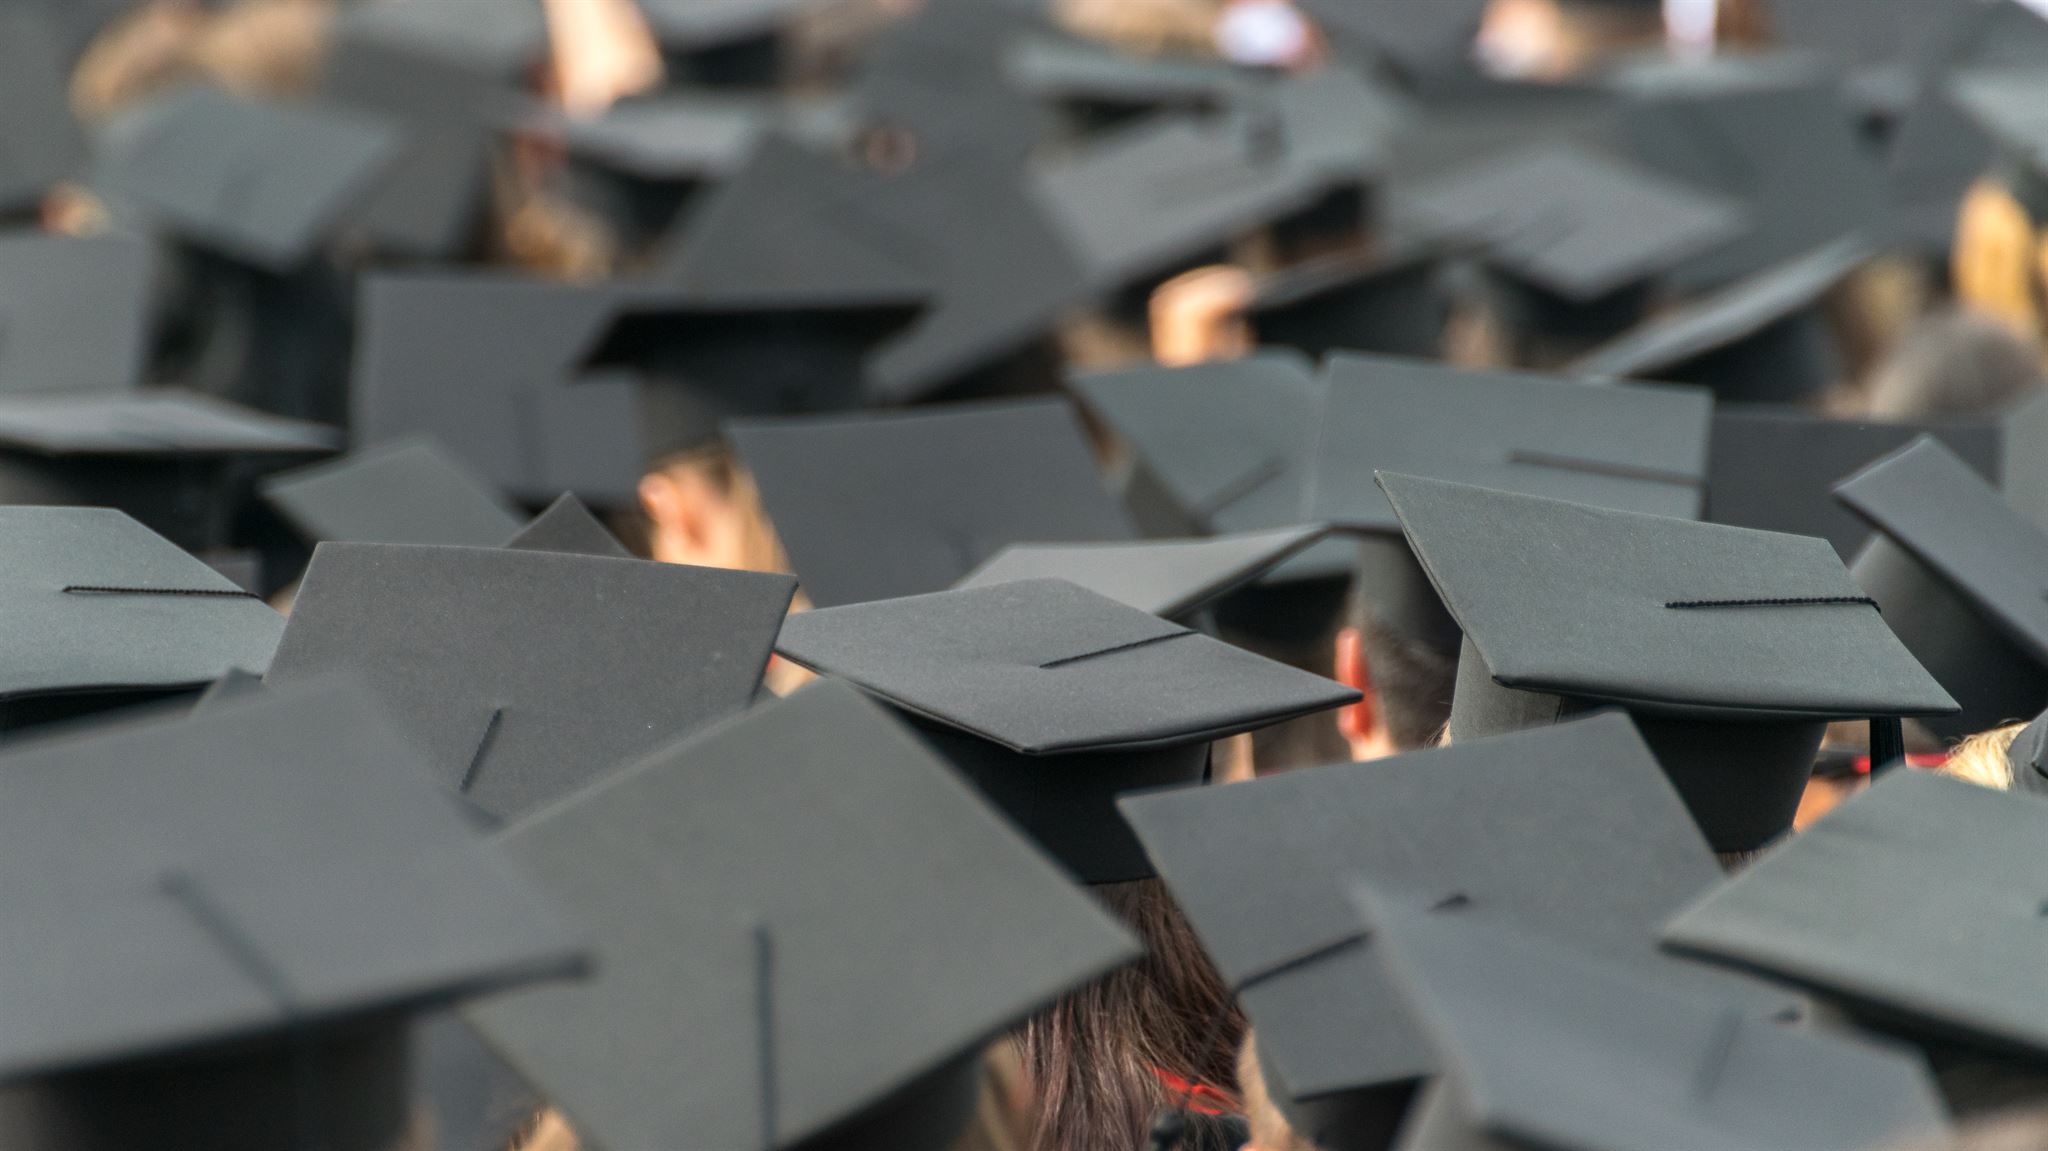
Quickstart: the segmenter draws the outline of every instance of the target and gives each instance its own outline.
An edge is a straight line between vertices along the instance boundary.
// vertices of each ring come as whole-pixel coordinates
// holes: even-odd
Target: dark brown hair
[[[1015,1038],[1039,1100],[1033,1147],[1038,1151],[1133,1151],[1142,1148],[1156,1112],[1182,1103],[1161,1072],[1228,1093],[1234,1091],[1234,1060],[1245,1026],[1230,994],[1160,879],[1096,885],[1095,894],[1144,941],[1148,953],[1139,963],[1110,974],[1069,995],[1021,1026]]]

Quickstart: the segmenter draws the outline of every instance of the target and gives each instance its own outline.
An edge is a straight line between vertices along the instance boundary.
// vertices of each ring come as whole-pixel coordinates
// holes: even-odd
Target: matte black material
[[[481,479],[431,441],[417,437],[354,452],[335,461],[267,478],[260,487],[263,498],[308,540],[496,547],[519,530],[523,522],[510,506]]]

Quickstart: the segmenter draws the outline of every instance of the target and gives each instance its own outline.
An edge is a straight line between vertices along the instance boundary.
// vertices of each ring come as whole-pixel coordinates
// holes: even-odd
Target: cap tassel
[[[1872,718],[1869,722],[1870,774],[1873,780],[1906,759],[1902,722],[1898,717]]]

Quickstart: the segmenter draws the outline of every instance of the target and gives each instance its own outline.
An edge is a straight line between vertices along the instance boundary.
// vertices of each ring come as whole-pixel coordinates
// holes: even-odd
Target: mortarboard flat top
[[[356,672],[391,708],[427,751],[437,779],[501,819],[530,811],[680,735],[751,703],[794,584],[790,577],[607,558],[485,548],[329,543],[316,549],[266,681],[288,683],[339,670]]]
[[[2048,119],[2042,115],[2043,102],[2048,99],[2048,67],[1971,69],[1949,81],[1949,89],[1955,103],[2006,150],[2021,159],[2036,173],[2048,173]]]
[[[512,537],[504,546],[512,549],[599,556],[626,559],[635,558],[574,493],[565,493]]]
[[[1275,663],[1060,580],[1032,580],[796,613],[784,625],[776,650],[817,672],[844,677],[906,711],[1029,756],[1187,746],[1353,702],[1358,694],[1331,681]]]
[[[0,356],[0,392],[125,388],[140,385],[150,340],[150,307],[154,260],[151,245],[138,239],[110,237],[86,239],[23,233],[0,236]]]
[[[1016,544],[1004,549],[956,584],[959,588],[986,587],[1026,579],[1057,578],[1148,613],[1171,619],[1182,619],[1199,608],[1257,579],[1325,536],[1326,528],[1310,526],[1193,539],[1091,544]]]
[[[1857,1151],[1942,1136],[1947,1114],[1925,1066],[1915,1055],[1871,1043],[1746,1017],[1743,1005],[1646,971],[1452,911],[1434,913],[1378,896],[1367,901],[1370,926],[1408,1003],[1422,1022],[1462,1099],[1465,1125],[1520,1145],[1608,1151],[1655,1147],[1663,1151]]]
[[[263,498],[310,541],[335,540],[357,542],[498,546],[520,529],[523,521],[488,485],[432,442],[418,437],[355,452],[335,461],[267,478],[259,486]]]
[[[1983,478],[1931,436],[1922,436],[1906,447],[1870,465],[1835,487],[1837,497],[1923,564],[1929,566],[2035,660],[2048,665],[2048,603],[2039,580],[2048,569],[2048,534],[2015,511]]]
[[[338,447],[338,433],[322,425],[271,415],[202,395],[167,389],[153,390],[0,394],[0,447],[49,456],[179,457],[276,454],[281,455],[327,454]]]
[[[1129,797],[1119,803],[1225,978],[1240,986],[1280,1102],[1314,1125],[1318,1104],[1353,1091],[1392,1087],[1438,1069],[1423,1035],[1403,1006],[1370,944],[1346,947],[1362,927],[1350,898],[1361,880],[1428,904],[1460,905],[1462,915],[1559,939],[1639,970],[1675,968],[1673,976],[1737,997],[1758,1018],[1799,1007],[1796,997],[1761,984],[1664,962],[1656,951],[1656,931],[1671,914],[1714,886],[1721,869],[1628,719],[1609,713],[1553,727],[1412,753],[1370,764],[1314,768],[1229,786]],[[1228,857],[1214,845],[1239,840],[1261,844],[1257,852]]]
[[[738,170],[771,124],[776,109],[764,101],[690,94],[623,101],[595,117],[577,117],[555,112],[546,119],[561,132],[569,152],[607,170],[654,182],[685,183],[714,179]]]
[[[1107,46],[1040,34],[1023,36],[1005,46],[1004,69],[1009,81],[1041,98],[1093,100],[1138,108],[1178,106],[1204,108],[1230,104],[1247,85],[1248,77],[1242,70],[1222,62],[1132,55]]]
[[[1306,517],[1344,528],[1379,533],[1399,530],[1392,508],[1372,481],[1376,470],[1413,474],[1625,510],[1691,519],[1699,514],[1706,471],[1711,394],[1694,388],[1589,385],[1529,374],[1474,370],[1417,360],[1338,355],[1326,366],[1327,399],[1317,425],[1321,434],[1310,481]]]
[[[1426,4],[1407,3],[1402,0],[1305,0],[1303,7],[1336,41],[1374,52],[1398,66],[1413,79],[1427,79],[1447,72],[1468,70],[1473,47],[1488,0],[1440,0]]]
[[[0,507],[0,595],[10,604],[6,674],[0,681],[0,698],[93,691],[147,692],[199,688],[233,668],[260,670],[268,665],[285,620],[258,599],[121,512],[96,508]]]
[[[35,209],[54,184],[78,174],[86,159],[86,146],[70,108],[65,47],[58,33],[56,14],[20,4],[0,6],[0,214]]]
[[[548,53],[549,38],[544,9],[540,0],[405,0],[401,3],[352,5],[341,14],[345,42],[356,45],[386,45],[454,60],[512,83],[522,82],[528,70]]]
[[[1176,368],[1154,366],[1070,375],[1067,387],[1133,447],[1155,491],[1127,496],[1150,535],[1270,529],[1299,519],[1315,435],[1313,427],[1325,388],[1300,355],[1269,350],[1247,358]],[[1150,511],[1138,506],[1148,497],[1169,506]]]
[[[191,717],[126,725],[36,745],[8,756],[0,773],[0,822],[9,851],[38,862],[38,882],[8,885],[0,905],[13,929],[0,944],[0,992],[9,1004],[9,1025],[0,1046],[0,1078],[14,1080],[173,1054],[231,1040],[410,1010],[580,969],[582,942],[509,862],[485,845],[458,806],[437,794],[413,750],[369,696],[356,685],[329,683],[220,706]]]
[[[1655,277],[1687,259],[1740,236],[1746,226],[1743,214],[1735,203],[1573,144],[1557,143],[1536,147],[1467,168],[1407,190],[1402,200],[1417,222],[1436,232],[1485,243],[1489,263],[1552,294],[1576,302],[1590,302]]]
[[[1982,1045],[2048,1054],[2048,1012],[2036,990],[2042,878],[2037,845],[2048,822],[2048,807],[2037,797],[2008,795],[1932,773],[1894,770],[1758,861],[1674,919],[1663,934],[1667,946],[1815,988],[1922,1035],[1963,1036]]]
[[[1657,714],[1724,720],[1840,719],[1949,713],[1956,705],[1897,639],[1824,541],[1589,506],[1435,480],[1382,473],[1379,479],[1419,560],[1495,682],[1507,687],[1623,704]]]
[[[1833,243],[1738,283],[1723,291],[1662,315],[1573,363],[1568,370],[1575,375],[1606,379],[1650,378],[1743,339],[1814,305],[1863,260],[1869,249],[1860,240]]]
[[[376,118],[342,108],[247,101],[208,88],[191,87],[139,106],[108,127],[95,162],[95,183],[118,203],[130,203],[186,241],[270,272],[290,272],[313,254],[396,154],[397,139],[391,128]]]
[[[485,1035],[560,1106],[586,1142],[622,1150],[686,1146],[712,1151],[773,1151],[788,1147],[888,1146],[930,1151],[949,1146],[972,1107],[982,1045],[1057,996],[1139,954],[1132,936],[1062,876],[908,734],[847,686],[826,681],[664,750],[592,790],[507,831],[505,847],[596,926],[598,977],[586,984],[501,997],[469,1012]],[[874,1107],[894,1097],[906,1103],[893,1126]]]
[[[932,591],[950,586],[1007,544],[1036,541],[1084,542],[1129,539],[1132,533],[1117,502],[1104,490],[1074,411],[1065,401],[965,405],[916,413],[843,418],[733,422],[727,434],[755,479],[768,514],[810,601],[821,608]]]
[[[1090,282],[1111,289],[1176,269],[1178,264],[1229,243],[1311,205],[1344,185],[1364,185],[1364,168],[1347,169],[1295,154],[1284,122],[1276,115],[1248,114],[1212,120],[1183,115],[1159,115],[1109,135],[1084,153],[1038,171],[1036,189],[1075,252],[1087,260]]]
[[[350,390],[353,432],[358,442],[376,444],[400,437],[432,436],[496,487],[537,503],[569,489],[603,506],[632,503],[643,466],[637,389],[625,374],[584,374],[579,361],[607,324],[624,290],[601,286],[549,283],[496,275],[427,273],[370,275],[363,284]],[[467,539],[392,542],[487,542]]]

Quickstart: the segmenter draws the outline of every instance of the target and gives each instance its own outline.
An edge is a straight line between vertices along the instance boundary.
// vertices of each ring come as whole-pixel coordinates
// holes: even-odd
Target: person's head
[[[1237,1064],[1239,1088],[1251,1136],[1243,1151],[1319,1151],[1316,1147],[1296,1132],[1271,1096],[1264,1080],[1258,1057],[1255,1033],[1247,1031]]]
[[[2027,725],[2016,723],[1968,736],[1952,750],[1939,770],[1943,774],[1995,790],[2011,790],[2014,780],[2008,753],[2014,741]]]
[[[1141,1147],[1156,1114],[1181,1102],[1176,1080],[1228,1093],[1243,1022],[1231,995],[1161,880],[1152,878],[1094,886],[1095,893],[1147,946],[1144,960],[1096,980],[1026,1022],[1015,1034],[1027,1075],[1037,1096],[1034,1150]]]
[[[1888,419],[1912,419],[1996,412],[2011,407],[2019,398],[2043,388],[2038,348],[2003,321],[1965,311],[1947,311],[1924,316],[1899,341],[1872,376],[1869,392],[1870,415]]]
[[[646,553],[656,561],[733,569],[779,572],[789,567],[762,506],[752,477],[723,442],[668,456],[654,464],[641,479],[638,490],[647,528]]]
[[[1380,618],[1364,594],[1353,591],[1344,624],[1335,637],[1335,679],[1364,693],[1366,699],[1337,712],[1337,724],[1355,760],[1377,759],[1435,744],[1448,724],[1458,655],[1403,633]]]

